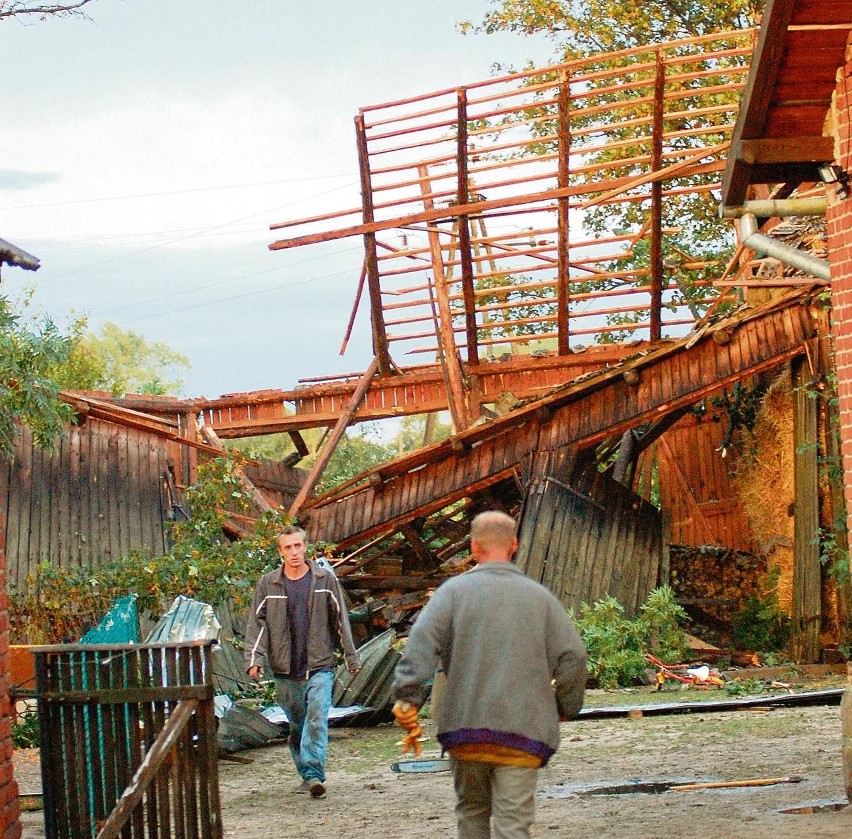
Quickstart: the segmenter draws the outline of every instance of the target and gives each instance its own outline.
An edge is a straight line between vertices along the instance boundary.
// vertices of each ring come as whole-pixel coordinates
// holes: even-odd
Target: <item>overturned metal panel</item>
[[[152,630],[147,639],[148,643],[171,643],[181,641],[209,639],[218,642],[212,647],[213,683],[217,694],[231,693],[237,690],[245,690],[251,683],[246,673],[243,657],[226,634],[222,632],[222,626],[214,608],[209,604],[179,595]],[[225,607],[231,619],[230,609]]]
[[[392,678],[396,664],[401,656],[392,646],[396,637],[395,630],[388,630],[359,647],[361,670],[356,674],[349,674],[345,667],[339,668],[336,674],[333,692],[333,702],[335,706],[345,706],[360,705],[370,707],[375,714],[381,714],[391,703]]]
[[[217,702],[217,714],[218,722],[216,736],[219,750],[231,753],[247,749],[260,747],[284,736],[287,732],[284,728],[266,718],[260,711],[235,703],[225,703]]]
[[[622,485],[593,469],[578,469],[561,478],[553,473],[558,464],[550,459],[542,474],[533,476],[527,491],[519,536],[518,566],[529,576],[545,585],[567,608],[578,609],[581,603],[592,603],[608,595],[619,601],[628,616],[635,615],[651,590],[657,585],[663,549],[661,513],[656,508]]]

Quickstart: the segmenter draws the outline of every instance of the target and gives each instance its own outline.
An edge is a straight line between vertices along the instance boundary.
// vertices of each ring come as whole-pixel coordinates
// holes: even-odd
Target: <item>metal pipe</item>
[[[797,199],[771,199],[746,201],[740,206],[720,206],[720,217],[728,219],[739,218],[749,213],[761,218],[804,216],[825,216],[828,201],[824,197]]]
[[[787,265],[800,269],[813,276],[825,280],[830,280],[830,266],[828,261],[820,259],[791,246],[758,232],[759,228],[756,215],[750,213],[742,213],[739,223],[741,243],[745,246],[765,255],[775,258]]]

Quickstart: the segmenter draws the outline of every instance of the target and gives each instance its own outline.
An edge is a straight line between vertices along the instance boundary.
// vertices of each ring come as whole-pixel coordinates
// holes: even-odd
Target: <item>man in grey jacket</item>
[[[328,743],[328,714],[332,700],[334,653],[336,648],[342,649],[349,672],[357,673],[360,666],[340,585],[333,572],[306,558],[306,532],[295,526],[287,526],[278,537],[278,550],[283,566],[259,578],[244,637],[248,677],[260,681],[266,660],[275,679],[277,700],[287,714],[290,725],[289,746],[301,782],[295,791],[310,794],[312,798],[325,798],[325,766]]]
[[[582,705],[587,672],[585,647],[561,603],[544,587],[525,576],[511,561],[517,547],[514,519],[501,512],[489,510],[473,518],[470,535],[471,551],[478,564],[472,571],[449,580],[437,590],[415,624],[396,669],[394,683],[396,720],[409,732],[404,744],[419,754],[417,711],[428,697],[428,685],[439,665],[447,677],[437,713],[438,740],[451,759],[457,800],[456,811],[459,839],[486,839],[492,835],[501,839],[528,838],[534,815],[534,797],[538,768],[546,763],[559,744],[559,722],[577,715]]]

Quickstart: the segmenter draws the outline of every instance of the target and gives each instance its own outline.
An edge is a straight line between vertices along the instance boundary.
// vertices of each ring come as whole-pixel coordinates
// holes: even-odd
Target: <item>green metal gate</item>
[[[210,641],[151,645],[59,645],[34,648],[41,743],[41,765],[47,839],[197,839],[222,839]]]

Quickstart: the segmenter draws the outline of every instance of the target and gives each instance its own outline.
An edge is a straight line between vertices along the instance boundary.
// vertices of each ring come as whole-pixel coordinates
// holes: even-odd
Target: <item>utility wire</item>
[[[211,226],[190,234],[172,239],[98,262],[52,276],[50,280],[55,280],[88,270],[110,264],[193,238],[204,233],[219,230],[228,226],[269,214],[283,209],[289,206],[331,193],[350,186],[350,183],[342,186],[274,207],[217,225]]]
[[[360,246],[337,251],[332,254],[324,254],[302,260],[297,262],[289,263],[235,277],[231,277],[223,280],[178,291],[165,295],[149,298],[98,312],[94,313],[98,317],[131,308],[136,308],[143,305],[173,298],[182,295],[204,290],[273,272],[279,271],[321,259],[361,250]]]
[[[326,175],[242,184],[192,188],[186,189],[103,197],[76,199],[63,201],[40,203],[2,207],[0,211],[6,211],[75,205],[82,204],[137,199],[233,189],[250,188],[308,181],[324,180],[347,177],[353,177],[355,172],[335,175]]]
[[[126,323],[134,323],[139,321],[171,314],[175,314],[221,303],[242,299],[277,290],[315,282],[319,280],[350,274],[351,268],[342,271],[269,287],[212,301],[207,301],[180,308],[148,315],[144,315],[124,321]],[[238,277],[234,280],[243,279]]]

